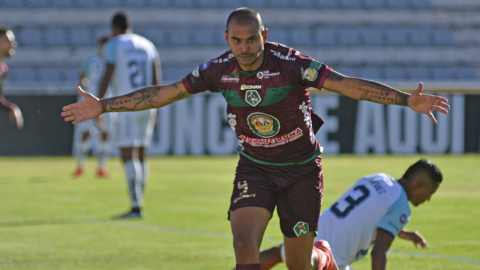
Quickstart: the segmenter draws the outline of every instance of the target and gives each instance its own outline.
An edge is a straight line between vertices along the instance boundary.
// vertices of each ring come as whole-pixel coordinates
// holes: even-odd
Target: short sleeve
[[[410,218],[411,212],[408,202],[407,195],[406,197],[405,191],[402,190],[402,193],[395,203],[390,206],[386,214],[380,221],[377,227],[391,233],[395,239],[398,234],[405,226],[408,222]]]
[[[113,39],[109,41],[104,45],[103,52],[104,59],[107,64],[111,64],[115,65],[116,63],[116,48],[117,40],[115,39]]]
[[[286,57],[280,60],[280,65],[285,72],[283,72],[284,76],[287,76],[291,82],[297,86],[306,87],[312,87],[321,90],[326,79],[331,70],[331,68],[324,64],[316,60],[297,51],[293,51],[290,57]],[[283,55],[279,56],[282,57]]]
[[[190,94],[194,94],[207,91],[208,90],[212,92],[219,92],[215,82],[219,82],[221,75],[222,65],[214,63],[211,61],[207,61],[194,69],[191,73],[186,76],[182,81],[186,89]]]

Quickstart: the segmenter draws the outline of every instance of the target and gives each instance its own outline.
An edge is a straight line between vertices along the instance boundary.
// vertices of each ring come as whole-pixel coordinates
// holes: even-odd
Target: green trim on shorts
[[[237,150],[238,150],[240,154],[254,162],[265,165],[280,166],[298,165],[302,165],[307,163],[313,160],[317,157],[322,153],[322,149],[319,150],[315,155],[308,159],[304,161],[299,162],[283,163],[275,163],[267,162],[256,159],[241,151],[240,147],[238,147]]]

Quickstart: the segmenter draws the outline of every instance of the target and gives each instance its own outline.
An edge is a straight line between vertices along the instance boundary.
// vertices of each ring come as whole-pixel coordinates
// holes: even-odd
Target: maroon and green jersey
[[[6,78],[9,70],[7,65],[2,61],[0,61],[0,111],[9,111],[12,107],[12,103],[8,102],[4,97],[1,89]]]
[[[325,65],[293,49],[280,44],[267,42],[265,46],[263,65],[257,70],[252,72],[243,71],[230,50],[219,57],[206,62],[198,67],[185,77],[182,81],[188,92],[194,94],[208,90],[212,92],[220,92],[228,102],[227,113],[230,126],[236,133],[238,140],[240,154],[258,163],[274,165],[286,165],[306,163],[320,154],[320,146],[315,137],[312,127],[310,100],[308,86],[321,89],[331,69]]]

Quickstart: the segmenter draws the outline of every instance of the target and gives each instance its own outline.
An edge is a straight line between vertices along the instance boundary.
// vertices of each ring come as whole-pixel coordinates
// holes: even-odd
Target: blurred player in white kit
[[[103,98],[110,84],[112,95],[124,95],[144,86],[161,84],[160,58],[158,52],[152,42],[141,36],[132,33],[127,14],[118,11],[113,17],[111,23],[111,38],[105,45],[103,53],[106,66],[99,90],[99,97]],[[114,217],[116,218],[143,218],[142,208],[144,199],[144,191],[149,169],[146,160],[146,149],[150,146],[156,117],[156,109],[136,112],[128,112],[118,115],[118,119],[115,123],[116,142],[121,152],[127,180],[127,186],[130,194],[131,210],[125,214]]]

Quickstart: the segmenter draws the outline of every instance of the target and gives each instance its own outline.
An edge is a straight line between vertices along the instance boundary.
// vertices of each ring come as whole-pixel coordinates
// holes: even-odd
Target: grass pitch
[[[107,167],[113,175],[112,180],[101,180],[94,177],[96,159],[88,159],[85,177],[72,181],[71,174],[76,166],[72,157],[0,158],[0,269],[206,269],[232,269],[235,265],[229,223],[226,219],[236,164],[238,157],[229,157],[163,157],[150,159],[151,172],[146,195],[146,218],[140,221],[113,221],[110,216],[125,212],[129,207],[123,169],[118,159],[112,159]],[[415,249],[412,243],[398,239],[394,242],[388,263],[389,269],[480,269],[480,155],[459,156],[425,156],[436,162],[443,172],[444,181],[430,202],[412,209],[412,217],[406,228],[419,231],[427,240],[430,247],[426,250]],[[325,177],[324,208],[329,206],[361,176],[383,171],[399,179],[408,166],[424,156],[324,156],[323,163]],[[281,243],[282,237],[276,215],[271,221],[266,233],[262,249]],[[370,269],[370,257],[351,265],[358,270]],[[283,264],[274,269],[286,269]]]

